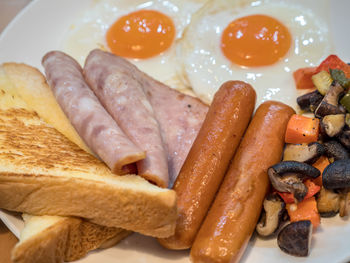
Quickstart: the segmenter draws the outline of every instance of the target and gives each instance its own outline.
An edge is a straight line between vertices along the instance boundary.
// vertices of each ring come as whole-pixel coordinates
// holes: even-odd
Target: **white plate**
[[[0,37],[0,63],[7,61],[24,62],[41,69],[41,58],[48,51],[59,48],[62,36],[78,15],[90,5],[91,0],[59,0],[36,0],[26,7],[10,24],[4,31]],[[281,262],[348,262],[350,258],[350,223],[337,217],[331,219],[322,219],[321,226],[313,236],[312,249],[309,258],[298,258],[289,256],[281,252],[277,247],[276,239],[264,240],[253,238],[250,242],[241,262],[247,262],[251,263],[258,262],[274,263]],[[110,263],[111,262],[189,262],[188,255],[190,251],[170,251],[162,248],[155,239],[134,234],[115,247],[101,251],[93,252],[83,259],[78,261],[83,263],[96,262]],[[348,18],[348,10],[350,10],[350,1],[344,0],[332,0],[331,4],[330,13],[332,36],[335,47],[335,53],[345,60],[350,62],[350,26]],[[18,216],[0,210],[0,217],[13,233],[18,237],[23,225],[22,221]],[[317,5],[317,1],[309,1],[307,2]]]

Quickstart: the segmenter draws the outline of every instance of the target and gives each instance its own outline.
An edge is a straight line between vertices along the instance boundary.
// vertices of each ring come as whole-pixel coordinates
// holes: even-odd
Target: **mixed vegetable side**
[[[270,236],[282,228],[278,233],[277,242],[282,251],[295,256],[308,256],[312,231],[320,225],[320,217],[332,217],[339,213],[340,218],[350,216],[350,88],[350,66],[334,55],[330,55],[316,68],[303,68],[294,72],[294,78],[298,89],[313,89],[313,91],[297,98],[297,102],[304,114],[293,115],[289,122],[285,136],[285,147],[282,161],[268,169],[268,174],[274,190],[264,200],[261,219],[256,228],[258,234],[262,236]],[[290,223],[285,224],[289,218]]]

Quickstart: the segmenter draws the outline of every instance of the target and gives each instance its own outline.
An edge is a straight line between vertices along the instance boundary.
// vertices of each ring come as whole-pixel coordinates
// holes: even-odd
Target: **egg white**
[[[104,50],[109,50],[105,39],[105,35],[109,27],[119,18],[127,14],[143,9],[156,10],[168,16],[173,20],[176,31],[175,41],[169,49],[157,56],[147,59],[128,59],[140,69],[156,79],[166,83],[171,86],[178,87],[181,83],[178,79],[178,62],[175,51],[176,41],[181,38],[185,27],[191,22],[191,15],[203,6],[204,0],[170,0],[166,1],[158,0],[98,0],[92,2],[90,8],[77,17],[76,21],[69,29],[63,38],[61,49],[76,59],[83,66],[86,57],[91,50],[96,48],[100,48]]]
[[[314,10],[302,5],[303,1],[297,0],[292,1],[264,0],[255,1],[251,0],[211,0],[194,15],[191,24],[187,27],[184,36],[177,49],[178,57],[182,59],[184,80],[184,84],[192,88],[196,95],[205,101],[210,103],[215,93],[222,83],[228,80],[242,80],[251,84],[257,92],[257,103],[272,99],[281,101],[295,107],[297,94],[292,74],[298,68],[318,65],[333,49],[329,33],[327,19],[318,16]],[[220,48],[221,34],[228,24],[238,18],[254,14],[263,14],[271,16],[283,23],[290,31],[292,38],[292,45],[287,55],[277,63],[269,66],[247,68],[233,64],[224,56]],[[325,5],[328,0],[317,1],[317,4]]]

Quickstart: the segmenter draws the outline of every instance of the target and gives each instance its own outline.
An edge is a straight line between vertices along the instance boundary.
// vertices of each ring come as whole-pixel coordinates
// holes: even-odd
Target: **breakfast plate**
[[[42,56],[48,51],[63,48],[62,42],[68,31],[81,13],[90,8],[94,0],[79,0],[74,1],[64,0],[59,1],[51,0],[36,0],[26,7],[9,25],[0,36],[0,63],[10,61],[27,63],[42,70],[41,61]],[[350,222],[336,217],[327,219],[322,218],[321,225],[313,235],[311,252],[308,258],[298,258],[289,256],[280,251],[277,245],[276,239],[263,240],[254,236],[250,241],[241,262],[266,262],[270,263],[277,262],[348,262],[350,258],[349,246],[350,242]],[[172,251],[162,248],[155,239],[137,234],[133,234],[114,247],[100,251],[91,252],[84,258],[76,262],[93,262],[189,262],[189,251]],[[340,0],[328,1],[295,0],[290,2],[297,2],[305,5],[326,20],[330,19],[328,23],[332,45],[331,51],[346,61],[350,61],[350,50],[347,46],[350,40],[350,29],[348,25],[348,16],[347,12],[350,8],[350,1]],[[4,211],[0,211],[0,217],[13,233],[18,237],[23,226],[23,222],[18,215]],[[256,4],[261,1],[256,0]]]

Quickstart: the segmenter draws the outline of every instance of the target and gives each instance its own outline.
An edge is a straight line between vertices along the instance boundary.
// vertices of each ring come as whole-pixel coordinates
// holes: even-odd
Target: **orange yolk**
[[[112,53],[125,57],[132,58],[148,58],[159,54],[168,49],[171,45],[175,36],[175,27],[171,19],[167,16],[157,11],[151,10],[141,10],[139,11],[133,12],[118,19],[108,30],[106,36],[107,43]]]
[[[270,65],[281,59],[289,51],[291,44],[291,36],[287,28],[277,20],[271,17],[264,15],[250,15],[233,21],[227,26],[222,35],[221,42],[221,48],[225,56],[232,62],[241,66],[249,67]]]

